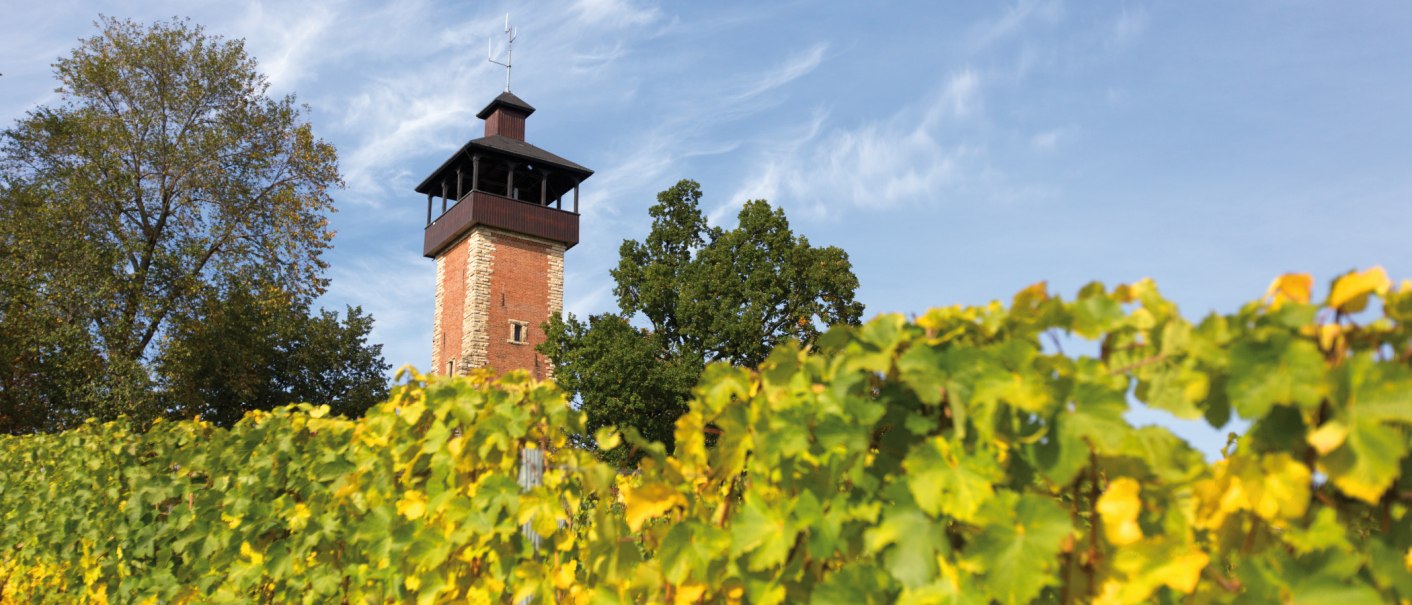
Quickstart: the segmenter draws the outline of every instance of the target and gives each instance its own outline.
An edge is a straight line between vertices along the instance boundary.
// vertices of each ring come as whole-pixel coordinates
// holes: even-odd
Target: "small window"
[[[515,344],[527,344],[529,327],[527,322],[514,320],[510,320],[510,336],[508,342]]]
[[[447,362],[447,376],[455,376],[455,362],[456,361],[452,360]]]

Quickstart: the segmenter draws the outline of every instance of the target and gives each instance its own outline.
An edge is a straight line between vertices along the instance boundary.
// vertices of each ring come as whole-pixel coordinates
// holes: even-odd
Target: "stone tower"
[[[458,374],[475,367],[489,367],[499,372],[524,368],[537,378],[549,378],[552,366],[534,350],[545,338],[541,325],[562,308],[564,252],[579,241],[579,185],[593,171],[525,142],[525,121],[536,110],[508,91],[492,100],[477,116],[485,121],[484,136],[467,142],[416,187],[416,191],[427,196],[427,223],[424,236],[424,255],[436,261],[436,294],[432,349],[433,373]],[[439,197],[440,213],[433,212]]]

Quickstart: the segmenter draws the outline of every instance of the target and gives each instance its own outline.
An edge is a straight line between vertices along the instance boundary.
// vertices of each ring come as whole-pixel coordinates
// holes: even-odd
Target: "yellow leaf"
[[[667,484],[653,483],[638,487],[626,486],[623,492],[623,500],[626,508],[625,515],[627,523],[632,531],[639,531],[646,520],[660,515],[670,510],[677,505],[686,505],[686,500],[682,495]]]
[[[1362,310],[1366,306],[1368,295],[1375,293],[1381,295],[1386,293],[1391,284],[1386,272],[1381,266],[1375,266],[1365,271],[1349,273],[1337,279],[1332,288],[1329,296],[1328,305],[1341,311],[1355,313]]]
[[[1041,281],[1030,285],[1015,294],[1012,304],[1012,308],[1027,308],[1049,300],[1047,281]]]
[[[1105,535],[1112,544],[1122,546],[1140,541],[1144,536],[1137,520],[1142,507],[1138,497],[1141,487],[1134,479],[1124,477],[1113,480],[1098,501],[1096,507],[1102,519]]]
[[[614,449],[621,443],[621,435],[616,428],[611,427],[602,427],[595,432],[595,440],[600,450],[607,451]]]
[[[677,605],[687,605],[698,602],[704,594],[706,590],[706,585],[702,584],[684,584],[678,586],[675,593],[674,602]]]
[[[303,503],[296,503],[293,511],[288,518],[289,524],[292,531],[297,531],[302,529],[307,526],[307,522],[311,515],[310,509]]]
[[[1307,273],[1289,273],[1277,277],[1271,284],[1265,297],[1270,300],[1271,311],[1277,309],[1285,302],[1290,301],[1303,304],[1308,303],[1311,297],[1313,281],[1312,276]]]
[[[1261,467],[1251,479],[1260,482],[1260,490],[1253,492],[1253,503],[1256,514],[1268,520],[1295,519],[1304,516],[1310,499],[1309,487],[1311,479],[1309,468],[1286,453],[1265,456],[1261,462]],[[1284,524],[1276,522],[1277,527]]]
[[[420,586],[420,577],[413,575],[408,575],[404,580],[404,584],[407,589],[416,592]]]
[[[416,520],[425,514],[427,500],[424,494],[416,490],[408,490],[400,500],[396,504],[396,509],[398,513],[410,520]]]
[[[240,549],[240,554],[248,559],[252,565],[258,565],[262,564],[264,558],[263,554],[254,550],[248,542],[242,542]]]
[[[1341,336],[1343,329],[1341,325],[1334,323],[1324,324],[1319,326],[1318,336],[1321,349],[1325,351],[1332,351],[1337,340]]]
[[[1349,434],[1349,428],[1339,421],[1331,421],[1322,425],[1306,437],[1307,442],[1321,455],[1325,455],[1341,446]]]
[[[1209,562],[1209,556],[1195,546],[1168,542],[1159,537],[1135,546],[1117,551],[1111,560],[1112,574],[1104,579],[1100,593],[1093,603],[1107,605],[1132,605],[1151,602],[1152,593],[1164,585],[1180,593],[1189,594],[1194,591],[1199,581],[1201,572]]]
[[[107,593],[107,585],[99,585],[96,587],[90,587],[86,595],[88,603],[95,605],[108,605],[109,601]]]
[[[1218,461],[1212,465],[1213,478],[1199,483],[1196,488],[1198,499],[1198,526],[1213,529],[1218,528],[1229,515],[1244,510],[1249,510],[1277,527],[1286,526],[1287,520],[1302,517],[1307,510],[1310,498],[1309,484],[1311,479],[1309,468],[1291,457],[1287,453],[1281,452],[1259,458],[1237,457]]]
[[[1194,546],[1190,551],[1170,559],[1168,563],[1162,567],[1161,577],[1164,584],[1173,589],[1184,594],[1189,594],[1194,591],[1199,580],[1201,571],[1209,564],[1209,556]]]
[[[578,563],[574,560],[569,560],[555,571],[553,578],[555,587],[560,590],[567,590],[575,584],[576,572]]]

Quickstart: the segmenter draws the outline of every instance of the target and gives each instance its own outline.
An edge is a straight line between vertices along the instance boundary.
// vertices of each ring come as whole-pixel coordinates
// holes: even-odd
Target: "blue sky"
[[[628,0],[504,2],[55,2],[12,3],[0,28],[0,117],[8,124],[37,104],[53,101],[51,62],[89,34],[99,13],[146,21],[182,14],[226,37],[243,38],[277,93],[293,93],[308,106],[316,132],[337,146],[348,187],[338,193],[327,306],[361,305],[378,320],[373,335],[391,364],[429,365],[434,264],[420,255],[425,203],[411,188],[482,127],[473,115],[502,89],[503,70],[485,61],[486,39],[499,33],[507,11],[518,28],[513,91],[539,109],[528,121],[529,141],[597,171],[583,188],[581,244],[566,255],[566,307],[580,316],[614,309],[609,270],[623,239],[644,237],[654,194],[684,177],[701,181],[712,220],[728,227],[743,200],[763,197],[785,208],[794,228],[816,244],[841,246],[852,258],[869,314],[1002,299],[1038,279],[1070,297],[1086,281],[1124,282],[1150,276],[1193,319],[1258,297],[1277,273],[1307,270],[1321,285],[1347,269],[1382,263],[1395,280],[1412,276],[1412,10],[1400,2],[834,2],[657,2]]]

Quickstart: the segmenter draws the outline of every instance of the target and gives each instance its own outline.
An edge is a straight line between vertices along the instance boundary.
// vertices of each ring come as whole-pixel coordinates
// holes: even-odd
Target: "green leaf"
[[[1058,552],[1063,539],[1073,531],[1069,514],[1051,499],[1033,494],[1025,494],[1019,498],[1011,523],[997,523],[987,526],[969,547],[965,555],[984,571],[979,583],[994,598],[1007,605],[1031,602],[1044,587],[1057,584]]]
[[[913,447],[903,463],[908,487],[921,510],[934,516],[944,513],[966,522],[974,521],[979,510],[994,494],[992,484],[1003,476],[993,456],[984,454],[971,455],[960,445],[941,437],[934,437]]]
[[[1203,411],[1199,405],[1207,398],[1210,387],[1209,375],[1196,369],[1193,363],[1158,365],[1143,373],[1146,377],[1139,385],[1136,395],[1150,406],[1159,409],[1165,410],[1180,418],[1193,419],[1202,417]]]
[[[1294,548],[1295,552],[1302,555],[1318,550],[1333,548],[1347,550],[1352,548],[1347,541],[1345,528],[1339,523],[1337,512],[1331,508],[1322,508],[1317,511],[1314,521],[1307,527],[1291,527],[1281,534],[1281,538]]]
[[[1349,429],[1349,434],[1341,446],[1320,459],[1320,467],[1343,493],[1375,505],[1400,474],[1400,462],[1408,454],[1406,433],[1400,427],[1381,424],[1377,420],[1360,417],[1355,418]]]
[[[1325,393],[1324,377],[1326,371],[1323,359],[1314,343],[1281,333],[1263,342],[1240,341],[1232,348],[1227,388],[1230,400],[1240,416],[1252,420],[1263,418],[1274,405],[1294,405],[1308,410],[1317,407]]]
[[[939,348],[917,342],[898,358],[897,365],[901,380],[915,393],[920,401],[929,405],[936,405],[943,399],[946,377],[943,369],[944,355]]]
[[[738,514],[732,520],[730,527],[732,542],[731,547],[732,557],[749,553],[749,569],[758,571],[782,564],[786,559],[798,532],[791,529],[783,503],[765,503],[752,493],[747,494]]]
[[[820,585],[813,590],[810,600],[811,605],[850,605],[891,603],[893,600],[886,589],[886,574],[868,561],[854,562],[828,574]]]
[[[1076,365],[1076,378],[1067,402],[1052,419],[1053,426],[1048,441],[1037,446],[1038,461],[1043,475],[1056,485],[1068,486],[1089,461],[1091,451],[1103,456],[1119,455],[1124,450],[1125,440],[1133,430],[1124,417],[1128,406],[1126,401],[1127,377],[1122,375],[1110,375],[1105,365],[1095,359],[1080,359]]]
[[[1351,357],[1345,365],[1352,384],[1352,395],[1348,403],[1358,417],[1384,421],[1392,421],[1412,425],[1412,369],[1401,363],[1376,362],[1367,352]]]
[[[887,512],[878,526],[870,529],[864,534],[868,552],[883,552],[883,565],[904,587],[918,587],[931,581],[937,575],[937,556],[948,554],[950,549],[945,536],[944,525],[930,519],[918,509],[907,506],[893,507]]]
[[[1073,320],[1071,326],[1073,331],[1083,337],[1092,339],[1097,338],[1120,322],[1124,316],[1121,305],[1104,294],[1102,285],[1094,282],[1084,288],[1092,294],[1075,301],[1070,307]]]
[[[712,562],[718,559],[728,551],[730,537],[725,531],[710,525],[682,523],[671,527],[662,541],[656,554],[661,563],[666,579],[671,583],[680,584],[694,578],[698,581],[710,579],[703,575]]]
[[[1375,589],[1354,579],[1339,579],[1326,576],[1317,576],[1304,580],[1295,582],[1292,587],[1291,605],[1379,605],[1385,602]]]

